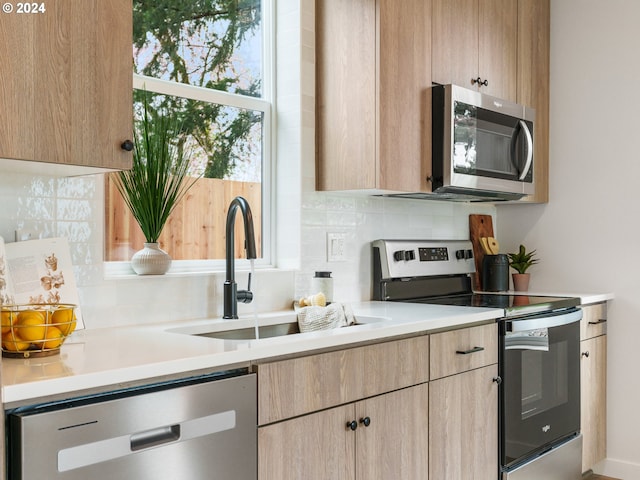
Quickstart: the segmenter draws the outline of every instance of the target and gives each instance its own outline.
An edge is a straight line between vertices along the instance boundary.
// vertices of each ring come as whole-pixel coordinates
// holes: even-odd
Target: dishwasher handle
[[[132,452],[146,449],[167,443],[173,442],[180,439],[180,424],[161,427],[146,431],[132,434],[130,438],[130,448]]]
[[[181,442],[233,429],[237,427],[236,413],[234,409],[185,421],[178,425],[164,426],[141,432],[104,439],[58,450],[58,471],[63,472],[139,453],[150,448]]]

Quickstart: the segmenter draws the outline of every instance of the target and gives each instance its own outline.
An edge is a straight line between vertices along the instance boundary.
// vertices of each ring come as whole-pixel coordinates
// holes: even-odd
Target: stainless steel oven
[[[580,379],[579,324],[583,312],[574,308],[565,308],[532,316],[508,318],[499,323],[500,338],[499,370],[502,380],[500,392],[500,459],[504,479],[521,478],[540,478],[540,470],[548,459],[545,454],[557,448],[562,448],[567,441],[579,441],[580,417]],[[564,479],[581,478],[580,458],[562,461],[564,471],[559,471],[555,461],[548,464],[549,473],[543,477]],[[527,467],[533,460],[537,460],[535,466]],[[527,473],[527,468],[535,469],[535,473]]]
[[[476,271],[471,241],[378,240],[373,243],[373,299],[377,300],[501,309],[504,315],[499,320],[499,403],[496,407],[499,419],[499,439],[496,478],[503,480],[576,480],[581,478],[580,394],[579,349],[579,324],[582,313],[577,307],[580,302],[578,298],[473,292],[469,275]]]

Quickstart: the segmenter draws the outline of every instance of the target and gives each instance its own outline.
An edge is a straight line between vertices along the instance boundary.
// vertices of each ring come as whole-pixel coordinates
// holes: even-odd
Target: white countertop
[[[431,305],[389,302],[364,302],[351,305],[357,318],[371,323],[330,330],[254,340],[223,340],[196,336],[191,334],[217,330],[254,327],[254,319],[250,317],[234,320],[209,319],[149,325],[75,331],[62,346],[60,354],[48,357],[23,359],[2,358],[2,398],[4,403],[23,402],[53,395],[64,394],[123,383],[144,381],[167,375],[187,374],[194,371],[235,365],[257,360],[410,334],[490,321],[503,316],[503,309],[497,309]],[[260,324],[280,323],[297,319],[293,311],[260,314]],[[613,299],[612,294],[570,294],[579,297],[584,305]],[[527,292],[532,296],[540,293]]]
[[[374,323],[323,331],[246,341],[212,339],[181,333],[175,331],[198,333],[214,330],[253,327],[255,321],[249,317],[238,320],[202,320],[108,329],[91,329],[74,332],[62,346],[60,354],[48,357],[22,359],[2,358],[2,397],[4,403],[19,402],[59,394],[95,388],[212,368],[223,367],[250,361],[414,333],[489,321],[501,317],[504,310],[496,309],[427,305],[386,302],[364,302],[351,305],[357,318],[377,317]],[[295,312],[290,311],[261,315],[261,324],[280,323],[284,319],[295,320]]]

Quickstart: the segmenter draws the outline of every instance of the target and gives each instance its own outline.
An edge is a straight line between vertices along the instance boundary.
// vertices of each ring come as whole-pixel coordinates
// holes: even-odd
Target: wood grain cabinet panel
[[[485,480],[497,477],[498,467],[498,386],[494,380],[497,376],[497,365],[492,365],[430,382],[429,421],[429,479],[466,480]]]
[[[353,480],[355,476],[355,433],[346,428],[346,423],[354,418],[354,405],[347,405],[258,428],[258,480],[311,480],[316,479]]]
[[[132,137],[132,0],[66,0],[46,3],[46,12],[38,14],[19,14],[3,15],[0,25],[0,101],[0,158],[117,169],[130,168],[132,153],[123,151],[120,146],[123,141]]]
[[[258,428],[258,450],[259,480],[360,480],[383,479],[428,480],[428,387],[426,383],[356,402]],[[348,428],[347,424],[355,421],[355,429]]]
[[[517,0],[433,0],[432,26],[433,32],[432,65],[433,82],[444,84],[451,83],[509,100],[516,101]],[[477,78],[486,83],[477,84]]]
[[[427,335],[411,338],[349,349],[261,364],[257,365],[259,398],[258,403],[258,423],[262,425],[323,409],[428,381],[429,341]]]
[[[517,102],[534,108],[536,112],[534,127],[534,162],[535,193],[523,200],[532,203],[544,203],[549,201],[549,109],[550,89],[549,85],[550,63],[550,0],[518,0],[518,43],[517,56],[518,60],[517,69]]]
[[[431,84],[431,41],[430,0],[403,0],[401,9],[395,0],[323,0],[316,3],[316,182],[318,190],[361,190],[418,191],[426,189],[430,170],[431,144],[431,125],[429,88]]]
[[[429,385],[425,383],[355,403],[357,421],[368,417],[371,423],[366,428],[361,421],[357,431],[356,454],[356,480],[384,479],[427,480],[429,471],[428,464],[428,411]]]
[[[607,346],[606,335],[601,335],[581,342],[581,430],[583,437],[582,471],[586,472],[606,457],[606,364]]]
[[[438,333],[430,336],[430,379],[432,380],[488,365],[498,363],[498,338],[497,323]]]
[[[580,326],[580,339],[583,340],[606,334],[607,316],[607,303],[598,303],[598,304],[583,306],[582,309],[583,317]]]

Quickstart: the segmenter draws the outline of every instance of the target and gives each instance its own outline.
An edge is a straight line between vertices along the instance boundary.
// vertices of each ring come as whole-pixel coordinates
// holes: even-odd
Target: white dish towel
[[[350,306],[339,303],[332,303],[326,307],[316,306],[301,307],[297,312],[299,328],[302,333],[336,328],[354,324],[356,321]]]

